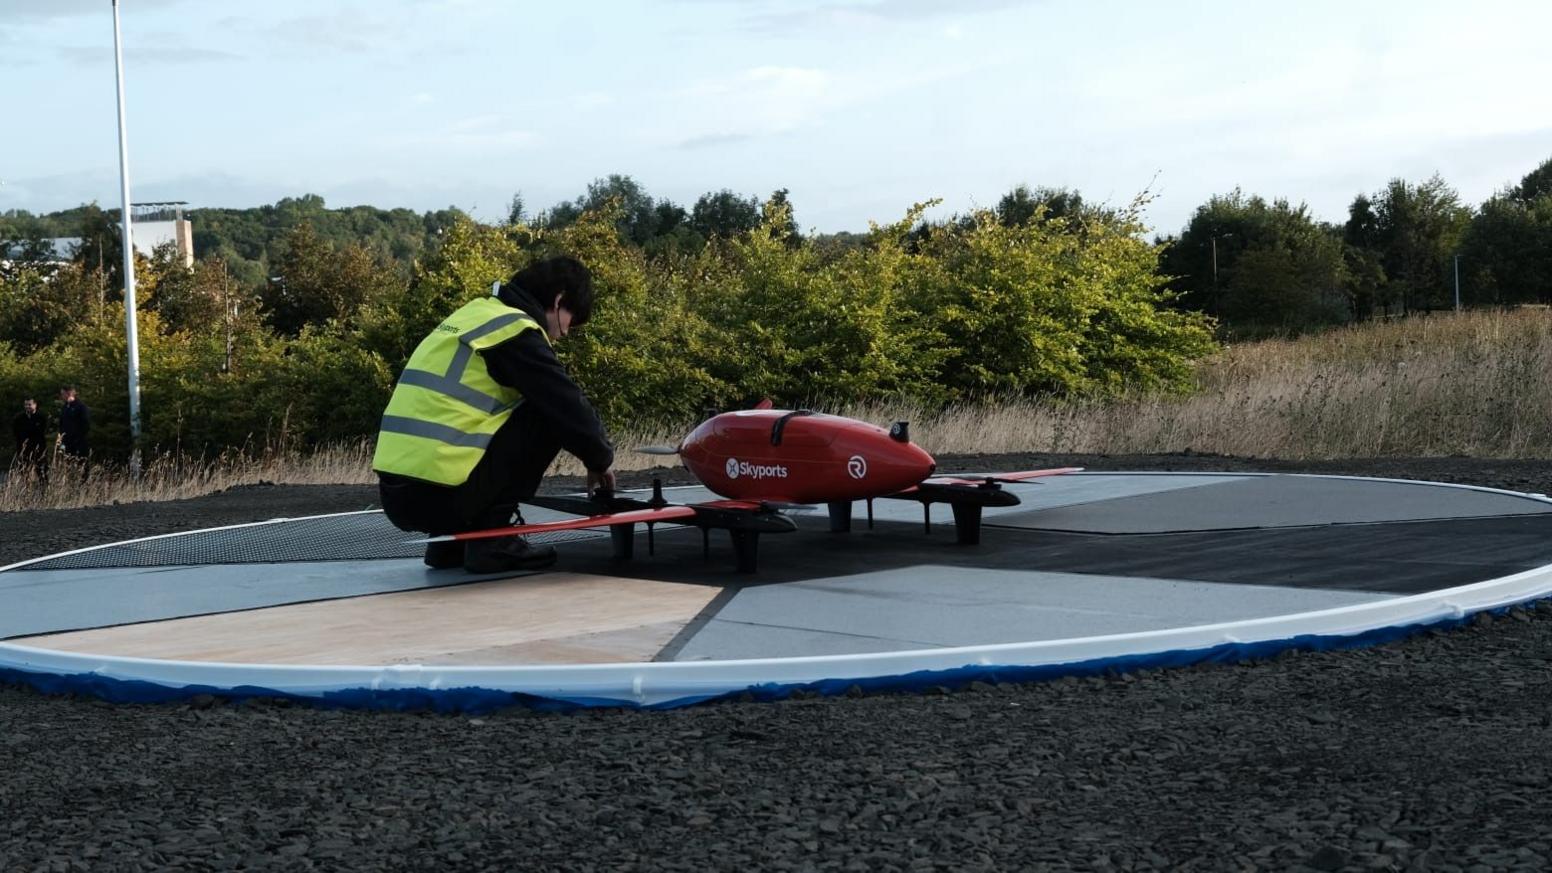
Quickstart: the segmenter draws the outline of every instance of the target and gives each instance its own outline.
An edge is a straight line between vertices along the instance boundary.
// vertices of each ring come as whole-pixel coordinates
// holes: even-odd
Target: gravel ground
[[[517,708],[482,717],[330,711],[270,702],[121,706],[0,686],[0,871],[61,870],[843,869],[848,870],[1543,870],[1552,867],[1552,816],[1546,799],[1552,765],[1552,606],[1542,606],[1357,652],[1288,655],[1266,662],[1021,685],[978,686],[952,693],[717,704],[673,712],[591,711],[557,716]],[[372,488],[252,487],[184,502],[0,515],[0,563],[136,535],[375,505]],[[1540,462],[1456,458],[1283,462],[1194,455],[1047,457],[943,457],[944,469],[988,470],[1075,463],[1094,469],[1310,471],[1460,482],[1535,492],[1552,492],[1552,473]]]

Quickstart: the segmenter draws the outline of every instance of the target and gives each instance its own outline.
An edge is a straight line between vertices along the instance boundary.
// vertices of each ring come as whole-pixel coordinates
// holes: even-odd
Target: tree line
[[[1363,319],[1451,307],[1457,255],[1463,306],[1552,302],[1552,160],[1473,210],[1438,176],[1416,183],[1398,179],[1353,200],[1345,224],[1317,222],[1305,207],[1235,191],[1209,198],[1178,235],[1148,239],[1140,215],[1147,198],[1120,207],[1089,203],[1075,190],[1017,186],[990,208],[927,222],[926,203],[864,233],[802,234],[785,189],[762,197],[710,191],[687,208],[651,195],[627,175],[598,179],[580,196],[533,215],[517,194],[503,222],[481,224],[460,211],[329,209],[313,194],[250,210],[191,210],[199,261],[186,270],[168,247],[138,261],[145,449],[200,452],[292,446],[370,435],[400,368],[419,339],[446,314],[534,258],[565,252],[582,258],[598,277],[599,315],[562,352],[611,424],[681,421],[769,396],[783,405],[896,397],[941,404],[1009,394],[1084,397],[1189,389],[1193,362],[1216,350],[1216,340],[1301,332]],[[0,397],[51,396],[59,385],[74,382],[96,406],[100,449],[128,452],[116,215],[90,206],[46,216],[0,214]],[[36,240],[55,235],[81,236],[84,244],[69,264],[49,259]]]
[[[1438,175],[1416,182],[1395,178],[1378,191],[1356,195],[1342,224],[1314,220],[1305,206],[1234,192],[1214,197],[1198,208],[1181,234],[1155,240],[1163,249],[1161,264],[1178,296],[1176,304],[1214,316],[1228,337],[1290,335],[1354,321],[1455,308],[1462,307],[1552,304],[1552,159],[1474,208],[1462,202],[1457,192]]]
[[[637,212],[614,196],[567,215],[484,224],[459,215],[407,266],[360,242],[333,242],[305,220],[287,232],[260,287],[245,286],[221,257],[208,257],[186,270],[167,246],[139,263],[142,412],[145,449],[201,452],[306,445],[373,434],[395,377],[418,341],[451,311],[534,259],[564,253],[581,258],[593,271],[599,299],[593,321],[561,345],[561,354],[612,426],[689,421],[708,411],[738,407],[768,396],[783,406],[894,397],[943,403],[1007,394],[1098,395],[1188,388],[1192,362],[1215,349],[1210,318],[1165,306],[1170,294],[1135,210],[1009,224],[991,209],[942,226],[921,222],[927,203],[841,243],[796,234],[791,204],[778,192],[762,201],[753,227],[657,248],[631,235]],[[47,395],[57,385],[74,382],[94,409],[94,445],[100,450],[129,448],[123,405],[125,358],[122,304],[97,265],[11,262],[0,283],[0,396]]]

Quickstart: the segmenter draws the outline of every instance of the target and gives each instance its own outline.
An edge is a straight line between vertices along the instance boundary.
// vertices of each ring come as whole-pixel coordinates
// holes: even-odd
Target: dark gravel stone
[[[1256,663],[1020,684],[976,684],[926,695],[795,696],[779,703],[732,702],[673,712],[590,711],[565,716],[512,708],[482,717],[335,711],[261,701],[130,707],[0,686],[0,870],[1026,870],[1539,870],[1552,860],[1552,824],[1544,800],[1552,761],[1552,605],[1542,602],[1458,631],[1427,633],[1385,646],[1337,653],[1291,653]],[[371,507],[375,488],[274,486],[238,489],[196,500],[0,515],[0,564],[116,539],[255,520]],[[1290,462],[1192,455],[940,457],[944,469],[978,471],[1072,464],[1098,469],[1319,472],[1458,482],[1541,493],[1552,491],[1552,474],[1542,462],[1449,458]],[[683,471],[658,471],[669,482],[685,482]]]

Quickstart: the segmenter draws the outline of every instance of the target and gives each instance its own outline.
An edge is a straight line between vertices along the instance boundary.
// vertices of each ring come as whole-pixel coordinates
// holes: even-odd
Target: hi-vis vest
[[[532,317],[489,296],[469,303],[451,314],[417,346],[398,382],[382,418],[373,463],[374,470],[448,486],[463,484],[484,454],[493,435],[522,400],[521,393],[492,379],[479,352],[503,343],[528,330],[544,331]]]

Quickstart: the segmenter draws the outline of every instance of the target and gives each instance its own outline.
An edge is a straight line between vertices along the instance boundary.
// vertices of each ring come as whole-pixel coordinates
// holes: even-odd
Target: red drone
[[[537,496],[526,502],[584,517],[434,537],[430,541],[455,541],[607,526],[611,530],[616,557],[627,559],[632,555],[636,523],[648,524],[650,550],[652,525],[666,522],[700,527],[708,543],[710,529],[729,530],[741,572],[754,572],[759,534],[793,531],[797,526],[781,509],[794,505],[827,504],[832,532],[850,531],[852,503],[866,500],[871,528],[874,499],[903,499],[922,503],[928,529],[932,503],[951,505],[959,544],[978,544],[983,507],[1019,505],[1019,497],[1001,488],[1001,484],[1075,472],[1082,468],[1059,468],[965,478],[933,475],[937,467],[931,455],[910,441],[907,422],[897,422],[887,429],[853,419],[803,410],[776,410],[767,400],[753,409],[723,413],[701,423],[678,446],[645,447],[643,453],[678,455],[700,484],[727,499],[691,504],[673,504],[664,499],[660,480],[654,480],[652,499],[642,500],[599,490],[585,498]]]

